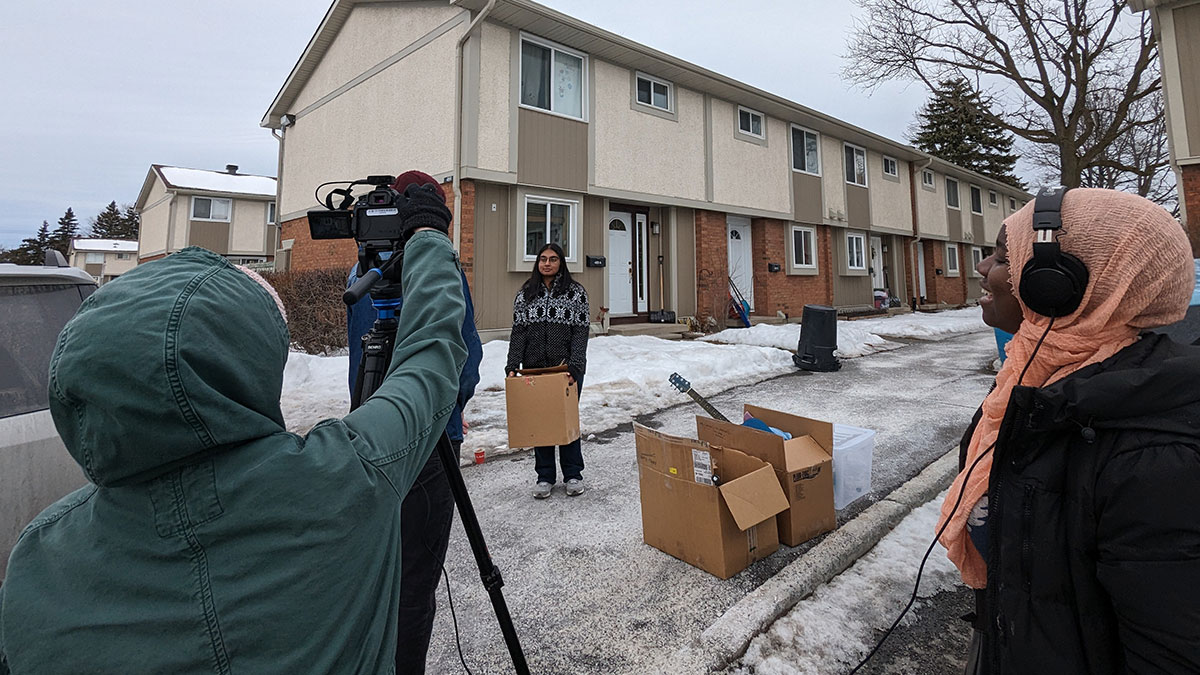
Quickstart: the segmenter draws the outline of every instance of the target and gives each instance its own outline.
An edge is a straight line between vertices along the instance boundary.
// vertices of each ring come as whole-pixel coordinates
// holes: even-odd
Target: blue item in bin
[[[785,440],[791,440],[792,434],[770,426],[758,419],[748,415],[744,419],[743,425],[752,428],[772,433],[781,437]]]

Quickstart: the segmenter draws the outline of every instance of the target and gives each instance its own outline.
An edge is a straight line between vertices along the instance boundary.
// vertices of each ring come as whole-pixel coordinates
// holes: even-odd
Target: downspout
[[[279,143],[276,178],[277,186],[275,201],[274,245],[272,253],[272,264],[277,263],[277,256],[281,243],[282,213],[280,209],[281,197],[284,144],[284,139],[287,127],[282,125],[279,129],[271,129],[271,133]]]
[[[454,211],[453,215],[455,224],[453,247],[456,252],[460,251],[462,224],[461,220],[462,206],[461,188],[463,116],[462,112],[463,98],[463,55],[465,44],[477,27],[490,13],[494,8],[497,0],[489,0],[484,8],[479,12],[459,39],[456,46],[456,84],[454,114],[454,164],[453,171]]]
[[[910,243],[910,257],[913,263],[911,278],[913,284],[912,291],[912,297],[920,299],[920,271],[917,267],[918,261],[917,247],[922,241],[919,228],[919,211],[916,182],[916,174],[931,166],[934,158],[930,155],[920,167],[910,162],[910,189],[913,219],[913,239]]]

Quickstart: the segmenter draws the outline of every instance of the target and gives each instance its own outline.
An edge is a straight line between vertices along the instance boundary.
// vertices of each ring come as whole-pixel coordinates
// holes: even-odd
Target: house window
[[[971,212],[975,214],[982,214],[982,192],[979,187],[972,185],[970,188]]]
[[[131,254],[127,253],[120,252],[115,255],[118,260],[127,260],[131,258]]]
[[[811,228],[792,226],[792,261],[793,268],[801,268],[812,269],[816,267],[815,248],[815,230]]]
[[[845,177],[847,183],[863,186],[867,186],[866,158],[864,149],[859,147],[848,144],[844,144],[845,162]]]
[[[959,192],[959,185],[957,180],[947,177],[945,181],[946,187],[946,202],[948,207],[954,209],[960,209]]]
[[[673,87],[670,83],[640,73],[636,74],[636,99],[639,103],[669,112],[673,110],[672,91]]]
[[[271,202],[267,204],[267,224],[274,225],[276,222],[276,202]]]
[[[922,186],[931,190],[935,189],[935,177],[933,172],[927,169],[922,171]]]
[[[231,199],[201,197],[192,197],[192,205],[191,220],[219,221],[229,222],[231,211]]]
[[[946,248],[946,273],[950,276],[959,274],[958,249],[957,244],[951,243],[947,243]]]
[[[817,133],[800,127],[791,127],[792,135],[792,170],[818,175],[820,174],[819,159],[819,137]]]
[[[978,272],[976,271],[983,260],[985,256],[983,248],[979,247],[972,247],[971,251],[972,253],[972,270],[975,271],[976,276],[978,276]]]
[[[104,253],[100,252],[87,252],[85,259],[85,264],[102,264],[105,262],[104,257]]]
[[[525,203],[524,260],[534,260],[541,247],[547,243],[555,243],[562,247],[569,262],[575,259],[573,244],[576,229],[575,225],[578,208],[578,202],[536,197],[527,197]]]
[[[584,94],[586,87],[585,71],[586,55],[568,51],[552,44],[538,41],[523,36],[521,46],[521,80],[520,101],[522,105],[580,119],[584,117]]]
[[[865,235],[848,233],[846,236],[847,250],[847,268],[850,270],[866,270],[864,254],[865,246]]]
[[[739,131],[746,134],[759,138],[765,138],[764,125],[764,121],[762,113],[746,108],[738,106],[738,117]]]
[[[1016,202],[1015,198],[1010,197],[1009,202],[1009,207],[1011,211],[1015,211],[1016,209]]]
[[[998,207],[998,198],[997,193],[993,190],[989,190],[989,206],[994,207]]]
[[[896,177],[898,176],[897,161],[893,158],[887,156],[883,156],[883,173],[888,176]]]
[[[248,265],[266,263],[266,257],[227,257],[227,260],[231,263],[237,265]]]

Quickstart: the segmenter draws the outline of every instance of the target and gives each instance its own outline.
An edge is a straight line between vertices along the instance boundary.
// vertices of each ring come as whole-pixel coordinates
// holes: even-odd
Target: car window
[[[0,418],[41,410],[48,408],[48,372],[50,358],[60,331],[77,310],[81,302],[80,286],[72,284],[54,285],[30,285],[0,286],[0,314],[5,317],[0,323]]]

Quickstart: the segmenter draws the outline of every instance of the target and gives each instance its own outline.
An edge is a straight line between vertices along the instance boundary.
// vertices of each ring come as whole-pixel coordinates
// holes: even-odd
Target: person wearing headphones
[[[1003,223],[994,253],[978,265],[986,295],[980,300],[985,323],[1014,334],[996,381],[962,440],[959,473],[942,506],[938,535],[966,584],[976,590],[976,612],[967,673],[1200,673],[1200,390],[1200,350],[1147,330],[1173,323],[1183,316],[1194,286],[1190,246],[1180,224],[1156,204],[1136,195],[1106,189],[1047,190]]]

